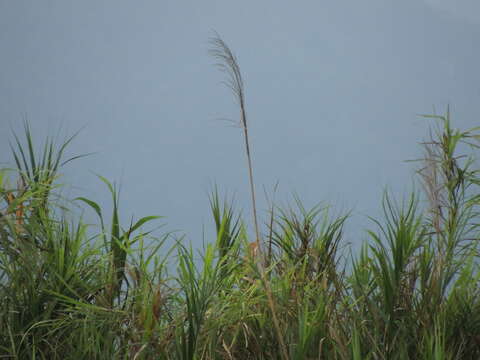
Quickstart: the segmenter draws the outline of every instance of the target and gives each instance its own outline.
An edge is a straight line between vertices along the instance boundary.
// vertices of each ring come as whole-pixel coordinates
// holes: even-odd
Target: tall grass
[[[297,198],[291,207],[281,208],[274,205],[263,232],[268,234],[268,252],[261,251],[261,262],[252,253],[250,244],[261,242],[261,229],[250,240],[246,223],[230,201],[224,200],[215,188],[210,200],[215,236],[199,254],[180,238],[171,249],[165,245],[173,235],[152,230],[150,223],[161,220],[156,216],[147,216],[124,226],[121,222],[117,188],[107,179],[100,177],[112,199],[113,209],[107,221],[103,207],[91,199],[80,197],[65,205],[58,201],[58,169],[65,164],[64,153],[70,139],[57,146],[49,139],[38,153],[27,126],[24,141],[14,135],[13,159],[17,169],[1,168],[0,176],[0,358],[16,359],[476,359],[480,358],[479,193],[480,180],[474,157],[479,137],[475,129],[463,131],[453,129],[448,110],[445,116],[427,116],[439,126],[423,144],[425,156],[421,159],[418,174],[423,187],[405,199],[395,199],[388,193],[383,196],[383,219],[373,219],[362,249],[350,257],[351,263],[344,264],[349,250],[343,242],[343,229],[349,215],[333,216],[328,207],[317,206],[307,210]],[[98,216],[98,227],[90,230],[76,211],[79,204]],[[460,154],[460,149],[468,149],[470,153]]]
[[[280,353],[283,359],[288,360],[288,355],[277,315],[275,302],[264,266],[265,261],[262,247],[263,245],[261,241],[256,208],[256,198],[253,174],[253,169],[248,132],[248,127],[246,113],[245,94],[244,85],[239,65],[235,56],[225,42],[217,35],[211,40],[213,47],[210,53],[219,61],[217,65],[228,74],[228,79],[225,84],[231,89],[237,100],[240,108],[240,123],[243,130],[248,167],[247,165],[252,204],[253,221],[255,230],[256,240],[251,243],[251,260],[253,260],[260,276],[268,301],[269,307],[280,348]]]

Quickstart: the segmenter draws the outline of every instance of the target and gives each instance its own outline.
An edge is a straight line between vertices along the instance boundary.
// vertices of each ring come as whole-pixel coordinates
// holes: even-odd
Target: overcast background
[[[322,201],[333,204],[336,212],[354,209],[346,240],[357,243],[366,236],[357,230],[370,225],[365,215],[379,216],[382,193],[387,185],[399,197],[412,188],[414,165],[402,161],[420,157],[418,142],[425,138],[430,122],[416,115],[431,112],[434,106],[441,114],[450,103],[455,128],[479,126],[480,98],[480,2],[474,0],[258,1],[183,1],[179,0],[135,1],[0,0],[0,162],[10,162],[11,128],[21,133],[22,117],[27,116],[37,141],[62,129],[61,135],[72,133],[85,126],[69,149],[69,155],[97,152],[63,168],[63,181],[74,186],[65,192],[67,196],[85,195],[109,207],[108,189],[93,175],[97,173],[122,184],[121,209],[124,219],[154,214],[167,216],[168,229],[181,229],[196,246],[201,245],[203,225],[213,233],[207,195],[216,182],[222,194],[234,195],[249,222],[250,207],[242,132],[218,118],[238,119],[238,110],[208,52],[208,39],[215,29],[236,53],[245,81],[257,192],[263,196],[263,186],[271,193],[278,180],[277,199],[285,205],[295,191],[308,207]],[[266,219],[266,202],[260,201],[261,216]]]

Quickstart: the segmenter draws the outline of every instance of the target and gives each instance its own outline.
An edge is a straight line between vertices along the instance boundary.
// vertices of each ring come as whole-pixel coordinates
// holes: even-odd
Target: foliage
[[[342,232],[349,215],[332,216],[328,206],[306,209],[297,197],[293,207],[281,208],[273,203],[263,239],[258,225],[252,166],[246,119],[244,85],[236,58],[221,38],[215,38],[213,53],[229,76],[227,83],[238,100],[247,156],[255,237],[249,238],[243,217],[237,213],[231,201],[222,200],[216,188],[209,199],[217,236],[198,254],[180,237],[170,249],[166,245],[173,235],[143,228],[161,217],[146,216],[125,226],[121,223],[119,196],[116,185],[99,175],[112,197],[113,207],[110,224],[106,222],[103,208],[94,200],[82,196],[60,205],[58,191],[58,169],[78,156],[64,161],[65,151],[73,136],[58,146],[48,138],[38,157],[29,127],[25,123],[25,143],[14,133],[13,159],[17,169],[0,168],[0,357],[12,359],[280,359],[480,359],[480,310],[479,231],[480,179],[474,156],[480,136],[477,129],[462,131],[452,128],[449,110],[445,116],[427,115],[438,123],[438,128],[423,145],[425,154],[418,172],[424,189],[399,202],[386,192],[383,198],[384,219],[372,219],[373,228],[366,231],[368,238],[349,264]],[[91,230],[73,206],[83,205],[98,216],[98,228]],[[469,154],[458,155],[465,148],[471,150]]]
[[[251,257],[249,239],[242,219],[230,202],[222,200],[216,188],[210,201],[217,236],[198,257],[180,238],[170,250],[164,244],[173,235],[141,230],[157,216],[144,217],[124,228],[120,223],[117,189],[107,179],[100,177],[112,194],[113,212],[108,230],[100,204],[83,197],[75,199],[76,204],[84,204],[99,216],[99,232],[92,240],[86,225],[70,206],[60,206],[55,196],[57,174],[67,142],[56,150],[49,141],[38,159],[35,154],[32,137],[26,126],[26,151],[17,136],[14,157],[17,168],[0,170],[0,194],[2,201],[0,224],[0,354],[9,358],[30,359],[282,359],[277,329],[273,326],[271,311],[275,312],[289,359],[408,359],[476,359],[480,357],[480,300],[478,186],[480,181],[473,156],[478,138],[474,129],[467,131],[452,130],[449,113],[434,117],[441,127],[424,145],[425,154],[419,174],[425,189],[399,203],[386,193],[383,200],[384,219],[371,219],[375,229],[367,231],[369,239],[358,253],[352,255],[351,266],[342,265],[341,259],[346,257],[342,236],[347,215],[332,217],[327,206],[305,209],[298,198],[291,208],[275,208],[265,230],[270,234],[272,248],[261,276],[256,258]],[[472,154],[459,157],[457,148],[462,141],[470,146]],[[11,176],[19,179],[17,187],[10,185]],[[274,302],[273,310],[266,292],[271,291]],[[172,275],[168,270],[168,262],[177,269]]]

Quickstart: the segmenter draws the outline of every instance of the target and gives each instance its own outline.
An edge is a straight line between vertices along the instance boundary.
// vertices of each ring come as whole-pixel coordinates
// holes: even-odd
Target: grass
[[[173,235],[152,230],[159,217],[148,216],[126,224],[120,223],[117,189],[109,180],[99,177],[112,196],[113,208],[108,220],[104,211],[94,200],[80,197],[65,204],[58,199],[58,169],[72,159],[64,160],[64,151],[73,138],[56,146],[49,138],[38,155],[27,124],[23,143],[16,134],[11,148],[16,169],[0,168],[0,358],[15,359],[474,359],[480,358],[479,193],[479,171],[474,160],[479,136],[476,129],[462,131],[452,128],[449,110],[444,116],[428,115],[438,126],[423,145],[425,157],[419,160],[419,175],[423,188],[398,202],[386,193],[382,199],[384,218],[372,220],[372,229],[366,229],[368,238],[358,253],[350,254],[343,240],[343,228],[349,214],[333,217],[327,207],[304,208],[299,198],[289,209],[273,206],[262,235],[256,213],[252,164],[248,139],[243,85],[237,61],[224,42],[216,38],[214,53],[233,77],[233,89],[240,103],[241,123],[246,144],[253,213],[254,239],[248,238],[247,224],[230,202],[222,199],[216,188],[209,199],[216,233],[200,256],[180,238],[168,249],[166,243]],[[95,237],[73,209],[79,205],[98,216]],[[460,148],[470,149],[468,154],[459,154]]]

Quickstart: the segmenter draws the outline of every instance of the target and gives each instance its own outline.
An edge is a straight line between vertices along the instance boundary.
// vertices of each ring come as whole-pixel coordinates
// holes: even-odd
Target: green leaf
[[[140,227],[144,224],[150,221],[157,219],[164,218],[161,216],[147,216],[140,219],[132,226],[130,228],[128,231],[128,235],[129,235]]]
[[[97,214],[102,221],[103,222],[102,214],[100,206],[95,202],[91,200],[84,197],[78,197],[73,200],[76,201],[78,200],[84,202],[92,208]]]

